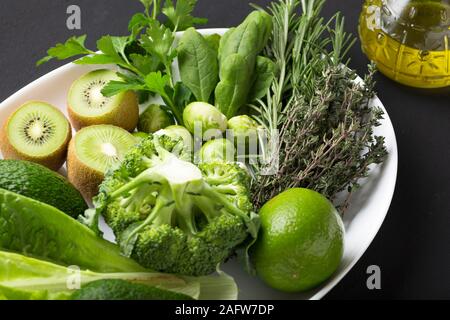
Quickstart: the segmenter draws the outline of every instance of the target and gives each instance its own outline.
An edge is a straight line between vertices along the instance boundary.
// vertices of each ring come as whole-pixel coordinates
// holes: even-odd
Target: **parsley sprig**
[[[121,81],[112,81],[103,88],[102,93],[106,96],[113,96],[124,91],[133,90],[141,93],[159,95],[173,114],[179,124],[183,124],[182,113],[185,105],[190,101],[192,94],[181,82],[174,83],[172,65],[177,54],[174,44],[177,31],[182,31],[193,26],[206,23],[207,19],[194,17],[193,13],[197,0],[140,0],[144,7],[144,12],[135,14],[131,19],[128,26],[130,34],[126,36],[113,36],[107,35],[100,38],[96,44],[97,50],[90,50],[85,46],[86,35],[70,37],[65,43],[59,43],[47,51],[47,56],[37,62],[38,66],[53,59],[64,60],[77,57],[74,63],[84,65],[105,65],[114,64],[120,68],[118,75]],[[161,16],[163,21],[158,20]]]

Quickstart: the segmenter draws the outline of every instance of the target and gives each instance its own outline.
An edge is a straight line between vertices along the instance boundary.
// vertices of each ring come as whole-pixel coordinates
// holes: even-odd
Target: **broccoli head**
[[[249,195],[250,178],[246,170],[237,163],[220,161],[202,163],[197,166],[191,162],[192,156],[183,154],[182,141],[165,136],[151,135],[129,152],[119,167],[109,172],[100,188],[100,193],[95,202],[97,214],[102,214],[108,224],[113,230],[125,256],[132,257],[145,267],[156,271],[195,276],[205,275],[214,272],[219,264],[229,257],[237,247],[249,238],[256,238],[259,226],[258,216],[253,213]],[[85,221],[97,221],[91,217]]]

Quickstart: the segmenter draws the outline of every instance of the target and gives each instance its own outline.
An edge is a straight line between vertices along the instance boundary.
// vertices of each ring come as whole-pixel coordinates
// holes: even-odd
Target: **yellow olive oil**
[[[409,86],[424,88],[437,88],[450,86],[450,0],[366,0],[360,19],[359,31],[364,53],[374,62],[382,73],[396,81]]]

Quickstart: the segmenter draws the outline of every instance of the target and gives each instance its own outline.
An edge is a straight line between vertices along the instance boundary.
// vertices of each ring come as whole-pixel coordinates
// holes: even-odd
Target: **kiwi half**
[[[90,72],[86,74],[74,82],[68,94],[68,113],[73,125],[76,130],[93,125],[107,124],[117,126],[131,132],[136,128],[139,117],[139,108],[137,95],[132,91],[128,91],[120,93],[112,97],[105,97],[101,92],[105,85],[113,80],[120,80],[116,73],[110,70],[101,69]]]
[[[135,145],[138,141],[132,134],[122,128],[110,125],[96,125],[81,129],[70,142],[67,161],[68,177],[69,181],[88,199],[92,199],[98,192],[98,188],[104,178],[106,171],[112,168],[123,160],[125,155],[131,147]]]
[[[7,120],[0,133],[0,145],[2,153],[5,159],[28,160],[45,166],[56,171],[62,166],[65,161],[67,153],[67,147],[71,137],[72,131],[70,123],[62,113],[56,108],[48,103],[37,101],[29,101],[17,109]]]

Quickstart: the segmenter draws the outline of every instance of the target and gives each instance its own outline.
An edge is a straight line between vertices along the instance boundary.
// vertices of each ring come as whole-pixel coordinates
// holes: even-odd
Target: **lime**
[[[287,292],[301,292],[314,288],[330,277],[337,269],[343,256],[344,240],[344,227],[341,219],[333,204],[320,194],[311,190],[298,188],[289,190],[278,195],[264,205],[260,212],[261,222],[261,229],[258,240],[252,250],[252,257],[258,276],[272,288]]]

